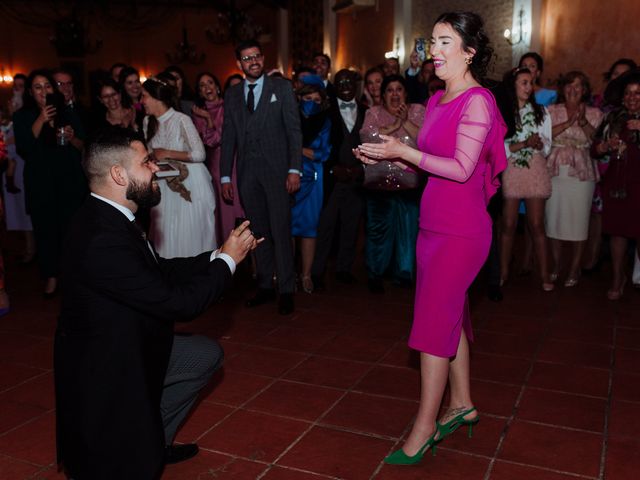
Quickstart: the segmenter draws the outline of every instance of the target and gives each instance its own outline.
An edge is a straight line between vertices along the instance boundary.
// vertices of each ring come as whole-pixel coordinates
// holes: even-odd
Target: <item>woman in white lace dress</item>
[[[184,257],[193,256],[216,248],[215,233],[215,200],[211,177],[204,163],[206,155],[202,142],[190,118],[170,107],[176,94],[174,87],[159,79],[149,79],[143,85],[142,103],[147,114],[143,123],[143,129],[149,147],[158,161],[168,161],[181,172],[181,176],[159,181],[162,197],[161,203],[152,210],[150,236],[158,253],[165,258]]]

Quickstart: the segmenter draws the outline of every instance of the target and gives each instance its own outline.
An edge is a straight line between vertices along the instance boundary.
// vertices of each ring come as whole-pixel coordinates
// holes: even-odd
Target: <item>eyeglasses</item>
[[[261,60],[263,58],[263,54],[259,53],[261,54],[258,54],[243,56],[240,58],[241,61],[247,63],[257,60]]]

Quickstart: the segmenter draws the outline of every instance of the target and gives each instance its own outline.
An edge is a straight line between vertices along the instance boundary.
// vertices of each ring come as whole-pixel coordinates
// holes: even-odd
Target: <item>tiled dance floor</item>
[[[437,457],[428,456],[419,467],[384,467],[380,460],[401,444],[416,411],[419,387],[415,356],[408,349],[405,341],[410,324],[413,292],[390,286],[384,296],[370,296],[363,283],[353,286],[330,285],[325,294],[297,294],[297,313],[287,318],[276,315],[273,305],[250,311],[241,306],[242,293],[234,293],[184,329],[219,338],[226,351],[226,366],[180,432],[177,441],[199,443],[202,452],[192,460],[166,469],[163,479],[255,479],[277,480],[364,479],[565,480],[588,479],[627,480],[640,477],[640,292],[628,289],[620,303],[608,302],[605,297],[608,275],[584,276],[579,287],[543,294],[531,278],[515,279],[505,290],[505,300],[499,304],[488,302],[477,285],[471,298],[476,337],[472,360],[473,396],[482,417],[471,440],[461,429],[439,446]],[[35,268],[8,268],[13,312],[0,319],[0,478],[4,480],[35,479],[64,479],[55,466],[54,422],[55,418],[52,378],[52,337],[59,303],[40,299]]]

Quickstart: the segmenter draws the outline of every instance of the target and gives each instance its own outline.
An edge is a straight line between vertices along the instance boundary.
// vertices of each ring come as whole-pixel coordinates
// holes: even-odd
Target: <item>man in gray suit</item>
[[[237,66],[245,73],[245,80],[226,91],[222,140],[221,169],[222,197],[231,202],[235,194],[230,180],[234,156],[237,155],[237,168],[239,196],[253,229],[266,239],[256,250],[258,286],[257,294],[245,303],[249,308],[276,300],[273,285],[273,273],[277,274],[279,297],[278,311],[285,316],[293,311],[293,296],[295,281],[290,219],[291,197],[300,187],[302,143],[298,105],[289,81],[279,78],[269,77],[264,74],[264,58],[259,43],[247,40],[236,47]]]

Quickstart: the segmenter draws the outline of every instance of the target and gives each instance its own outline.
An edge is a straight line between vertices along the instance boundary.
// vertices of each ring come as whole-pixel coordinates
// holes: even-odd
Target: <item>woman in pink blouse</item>
[[[594,134],[604,117],[600,110],[586,105],[591,95],[589,81],[582,72],[574,71],[564,76],[560,85],[558,103],[548,107],[552,123],[552,150],[546,161],[552,177],[552,193],[546,204],[545,211],[545,226],[547,235],[551,240],[551,250],[555,266],[552,281],[557,278],[561,267],[561,241],[568,241],[572,243],[572,257],[570,262],[569,271],[564,283],[565,288],[578,285],[581,269],[581,262],[588,235],[590,212],[595,185],[599,178],[599,174],[590,155],[590,148]]]
[[[198,75],[196,82],[196,89],[197,95],[195,104],[192,109],[192,117],[197,130],[205,146],[207,154],[206,163],[212,177],[217,198],[216,219],[216,228],[218,245],[222,244],[234,227],[235,219],[244,215],[239,198],[236,196],[231,204],[227,203],[221,196],[220,169],[220,150],[222,133],[224,102],[220,95],[221,91],[220,84],[217,78],[210,73],[205,72]],[[235,169],[235,164],[232,179],[235,193],[237,190]]]
[[[461,426],[471,426],[478,422],[479,416],[472,402],[470,388],[469,345],[472,335],[466,292],[488,256],[492,233],[491,219],[486,208],[489,200],[498,187],[497,175],[507,166],[503,141],[506,128],[492,94],[479,84],[492,55],[481,17],[471,12],[444,13],[436,21],[431,39],[431,51],[437,76],[445,81],[446,89],[429,98],[423,125],[418,137],[418,150],[388,136],[381,136],[386,143],[361,145],[355,152],[366,163],[373,163],[384,158],[398,158],[431,174],[423,194],[420,209],[420,229],[416,248],[418,271],[413,325],[408,345],[421,352],[421,398],[417,416],[412,429],[403,446],[385,459],[388,464],[406,465],[419,463],[427,449],[435,450],[435,445]],[[442,418],[437,418],[448,380],[451,394],[448,408]]]

